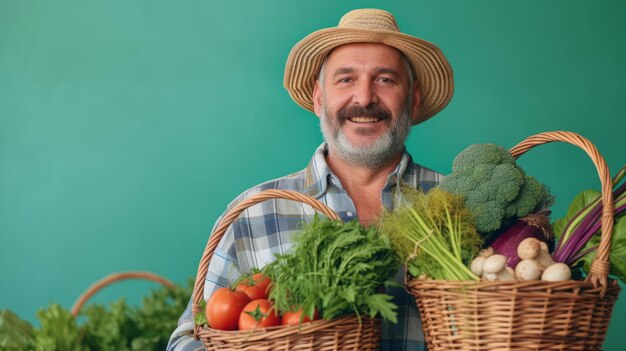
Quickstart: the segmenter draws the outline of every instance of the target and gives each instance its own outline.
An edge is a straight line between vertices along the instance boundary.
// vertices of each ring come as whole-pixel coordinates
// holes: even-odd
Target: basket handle
[[[193,292],[193,301],[192,312],[194,316],[201,312],[200,302],[202,301],[204,293],[204,286],[209,264],[215,249],[228,228],[239,216],[246,209],[256,204],[272,198],[293,200],[309,205],[314,209],[320,212],[332,220],[340,220],[337,214],[321,202],[307,195],[295,191],[285,190],[265,190],[239,203],[227,212],[213,232],[210,236],[201,259],[198,269]]]
[[[607,277],[610,270],[610,266],[609,255],[614,223],[614,203],[612,189],[612,181],[609,170],[605,161],[596,148],[589,140],[573,132],[556,131],[554,132],[544,132],[527,138],[509,150],[510,154],[515,158],[519,156],[535,146],[552,142],[559,141],[565,142],[577,146],[585,151],[593,162],[597,170],[600,180],[602,188],[602,207],[601,240],[596,256],[591,265],[590,272],[586,279],[587,282],[591,282],[595,288],[601,286],[601,296],[603,296],[608,286],[608,282]]]
[[[88,289],[84,291],[74,303],[71,309],[72,315],[77,316],[83,306],[92,296],[105,287],[121,280],[136,279],[142,279],[156,282],[170,289],[174,287],[174,284],[170,281],[153,273],[141,271],[128,271],[130,272],[113,273],[99,280],[91,285]]]

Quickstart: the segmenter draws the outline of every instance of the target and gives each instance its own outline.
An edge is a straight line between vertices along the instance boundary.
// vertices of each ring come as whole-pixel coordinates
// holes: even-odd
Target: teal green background
[[[401,30],[439,44],[455,70],[456,92],[451,104],[435,118],[413,128],[407,147],[418,163],[448,174],[453,156],[473,142],[495,142],[509,148],[529,135],[552,130],[576,131],[590,139],[604,155],[613,174],[626,162],[626,120],[623,112],[626,76],[625,1],[537,0],[519,2],[497,1],[188,1],[24,1],[0,0],[0,308],[11,308],[23,318],[34,321],[35,311],[55,301],[68,308],[87,286],[111,272],[146,269],[180,283],[194,275],[213,222],[235,196],[250,186],[303,168],[321,141],[317,117],[295,105],[281,85],[284,63],[291,47],[308,33],[321,28],[335,26],[342,14],[353,8],[376,7],[394,12]],[[550,186],[558,198],[552,218],[562,217],[572,196],[583,189],[600,187],[595,169],[586,154],[572,145],[550,144],[533,149],[519,160],[528,172]],[[606,350],[619,350],[625,343],[626,302],[619,300],[607,336]],[[120,283],[94,298],[106,302],[124,295],[134,302],[152,286],[147,283]]]

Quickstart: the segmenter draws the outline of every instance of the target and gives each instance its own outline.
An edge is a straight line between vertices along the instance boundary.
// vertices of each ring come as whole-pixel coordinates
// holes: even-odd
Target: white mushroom
[[[571,272],[570,267],[563,263],[554,263],[546,268],[541,277],[542,281],[548,281],[552,282],[568,280],[571,278]]]
[[[482,256],[478,256],[471,262],[470,269],[476,276],[481,277],[483,273],[483,266],[486,259],[486,258]]]
[[[544,269],[536,260],[532,259],[524,259],[517,264],[515,268],[515,275],[518,280],[537,280],[541,278],[542,273]]]
[[[476,276],[481,277],[483,276],[483,266],[486,258],[491,256],[495,253],[494,252],[493,248],[489,247],[488,248],[481,250],[471,263],[470,265],[470,269]]]
[[[507,266],[507,267],[498,273],[487,273],[483,272],[482,278],[487,281],[504,281],[515,280],[515,273],[513,269]]]
[[[488,247],[479,251],[479,257],[483,257],[486,258],[493,255],[494,254],[494,250],[492,247]]]
[[[548,248],[546,243],[535,238],[530,237],[525,239],[518,245],[517,252],[519,257],[523,260],[528,259],[532,259],[536,260],[539,265],[543,266],[544,269],[551,265],[555,263],[550,255]]]
[[[507,257],[499,254],[495,254],[486,258],[483,267],[483,278],[487,280],[515,280],[514,272],[511,268],[506,266],[506,263],[508,259]]]

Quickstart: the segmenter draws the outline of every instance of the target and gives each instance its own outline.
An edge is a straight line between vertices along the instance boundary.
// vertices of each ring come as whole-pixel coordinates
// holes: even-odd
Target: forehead
[[[327,58],[326,64],[329,68],[334,69],[345,67],[356,67],[361,66],[384,67],[394,69],[400,73],[404,73],[404,67],[402,61],[402,55],[400,51],[392,47],[378,43],[353,43],[341,45],[331,51]]]

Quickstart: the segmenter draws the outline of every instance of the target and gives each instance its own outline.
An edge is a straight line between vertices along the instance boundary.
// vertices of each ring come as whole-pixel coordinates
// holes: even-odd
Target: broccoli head
[[[546,186],[535,179],[534,177],[526,175],[524,178],[524,183],[519,194],[515,199],[515,200],[508,204],[505,211],[505,218],[518,217],[523,217],[542,207],[550,204],[552,197],[549,190]]]
[[[465,204],[474,215],[477,231],[484,233],[490,233],[499,229],[514,217],[523,217],[546,204],[550,196],[547,187],[537,181],[533,177],[526,175],[520,167],[516,165],[515,160],[504,147],[493,144],[475,144],[470,146],[457,155],[453,161],[452,174],[446,176],[440,186],[446,191],[464,196]]]
[[[511,165],[515,165],[515,160],[511,154],[507,150],[496,144],[472,144],[456,156],[453,161],[452,168],[453,173],[465,169],[472,168],[477,165],[487,164],[496,165],[506,164]]]

